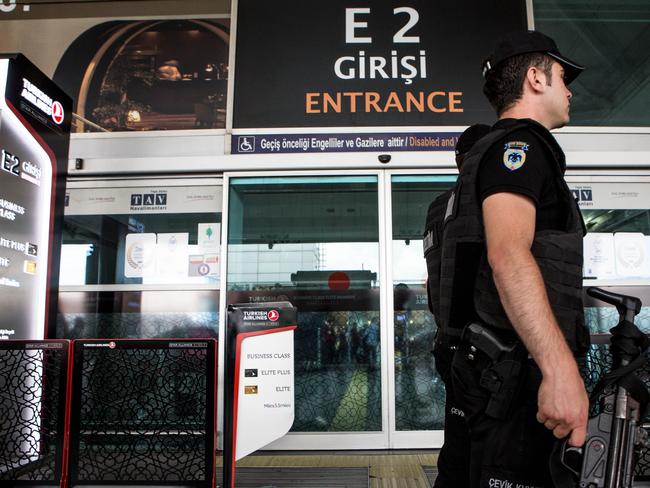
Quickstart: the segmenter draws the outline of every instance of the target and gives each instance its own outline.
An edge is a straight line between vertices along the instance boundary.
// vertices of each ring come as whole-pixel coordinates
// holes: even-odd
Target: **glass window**
[[[650,290],[647,285],[650,281],[650,194],[648,183],[625,181],[613,182],[581,181],[575,178],[570,181],[569,185],[578,201],[588,232],[584,240],[584,273],[586,287],[592,282],[594,286],[611,287],[611,291],[640,297],[645,306],[635,320],[638,326],[646,332],[650,332]],[[618,322],[617,309],[587,297],[586,306],[586,319],[592,333],[605,333]]]
[[[640,126],[650,125],[650,115],[647,108],[650,97],[650,60],[647,54],[650,43],[650,3],[646,0],[581,0],[569,2],[558,0],[533,0],[535,28],[554,38],[563,54],[587,67],[586,71],[570,86],[574,96],[571,102],[571,125]]]
[[[64,224],[60,281],[61,285],[108,284],[205,284],[218,282],[221,226],[221,186],[195,186],[70,188],[67,193],[67,203]]]
[[[198,129],[225,128],[230,24],[229,19],[140,19],[129,21],[114,20],[109,22],[98,23],[78,36],[63,55],[54,75],[55,82],[66,88],[76,101],[75,112],[105,129],[112,131]],[[76,132],[93,130],[88,124],[76,121]]]
[[[59,304],[56,337],[69,338],[87,338],[216,337],[219,323],[219,285],[222,188],[219,180],[212,179],[181,186],[171,180],[74,182],[67,190],[61,262]],[[162,289],[153,289],[146,285],[162,285]]]
[[[108,290],[68,291],[64,289],[59,295],[56,337],[70,339],[97,338],[195,338],[218,337],[219,313],[219,289],[189,290]]]
[[[434,199],[452,186],[456,176],[392,176],[392,248],[394,300],[396,430],[437,430],[443,428],[444,414],[444,387],[433,366],[431,351],[437,325],[428,309],[426,288],[427,270],[423,254],[423,235],[428,206]]]
[[[293,432],[382,431],[380,355],[381,350],[379,300],[378,185],[376,176],[350,176],[346,177],[304,177],[234,178],[230,180],[228,248],[228,303],[247,303],[257,301],[289,300],[298,309],[298,328],[295,335],[296,405]]]

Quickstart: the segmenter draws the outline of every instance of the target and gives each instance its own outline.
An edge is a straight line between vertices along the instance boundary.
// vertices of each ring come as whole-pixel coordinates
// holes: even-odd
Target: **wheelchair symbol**
[[[251,136],[240,136],[238,139],[239,152],[253,152],[255,148],[255,137]]]

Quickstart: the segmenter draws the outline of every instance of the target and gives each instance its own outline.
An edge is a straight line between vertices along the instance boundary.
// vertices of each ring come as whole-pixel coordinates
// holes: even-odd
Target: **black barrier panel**
[[[61,481],[64,434],[69,341],[58,340],[54,341],[0,341],[0,486],[7,487],[31,485],[48,486],[58,486]]]
[[[216,340],[138,340],[74,341],[74,357],[71,414],[69,477],[70,487],[89,484],[100,485],[125,484],[213,487],[215,456],[215,406]]]
[[[592,337],[592,345],[583,362],[580,366],[587,390],[590,394],[604,373],[611,371],[612,357],[609,351],[609,334],[600,334]],[[650,481],[650,450],[646,449],[638,461],[635,471],[635,480],[640,481]],[[650,387],[650,353],[646,352],[646,363],[645,368],[637,373],[649,389]],[[593,416],[600,412],[597,404],[589,414]],[[650,424],[650,415],[648,415],[640,421],[645,424]]]

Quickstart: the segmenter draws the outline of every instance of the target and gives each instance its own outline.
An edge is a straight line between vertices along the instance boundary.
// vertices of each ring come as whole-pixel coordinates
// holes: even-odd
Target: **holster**
[[[490,396],[485,413],[490,417],[501,420],[507,418],[510,413],[513,400],[520,388],[524,374],[523,370],[527,359],[527,352],[522,343],[518,340],[508,343],[501,340],[492,330],[481,324],[473,322],[465,327],[462,338],[465,343],[469,344],[472,352],[479,352],[483,354],[489,359],[489,363],[481,372],[480,385],[490,392]]]

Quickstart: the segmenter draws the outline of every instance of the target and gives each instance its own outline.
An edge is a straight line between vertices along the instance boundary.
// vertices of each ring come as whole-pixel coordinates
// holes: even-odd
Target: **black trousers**
[[[555,441],[552,433],[536,420],[538,390],[541,380],[541,374],[532,360],[528,360],[522,369],[521,387],[515,397],[509,415],[503,420],[494,419],[484,413],[491,394],[480,385],[481,372],[489,365],[489,361],[479,352],[471,354],[467,345],[461,345],[454,355],[451,364],[450,379],[455,405],[464,413],[465,427],[457,432],[445,432],[452,440],[456,436],[468,435],[468,465],[469,481],[462,484],[435,484],[441,487],[449,486],[474,488],[515,487],[527,488],[553,487],[549,471],[549,460]],[[454,467],[447,465],[447,458],[443,457],[439,462],[439,471],[453,473]]]
[[[451,367],[455,349],[452,345],[438,338],[433,350],[436,368],[445,386],[446,393],[444,427],[444,443],[438,457],[438,475],[434,484],[434,488],[469,487],[470,448],[469,433],[462,409],[457,404],[451,379]]]

